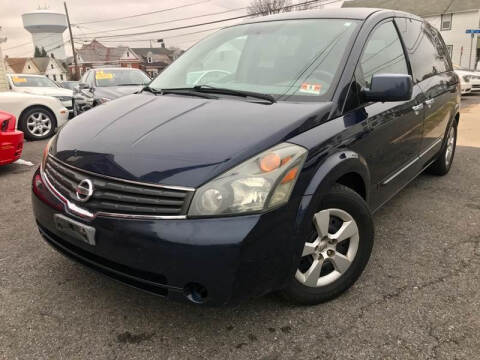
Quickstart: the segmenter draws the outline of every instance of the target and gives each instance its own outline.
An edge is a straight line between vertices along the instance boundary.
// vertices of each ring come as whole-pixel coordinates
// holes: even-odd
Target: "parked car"
[[[279,290],[288,300],[302,304],[316,304],[339,296],[357,280],[370,258],[374,236],[372,214],[424,170],[439,176],[449,173],[455,153],[460,97],[459,84],[440,33],[418,16],[388,10],[348,8],[299,12],[251,19],[246,23],[225,28],[192,47],[164,71],[143,92],[123,97],[89,111],[68,123],[47,146],[41,167],[33,177],[33,208],[38,227],[45,240],[62,253],[119,280],[158,294],[199,303],[222,304]],[[217,72],[221,69],[225,76],[206,76],[193,87],[187,84],[191,72]]]
[[[59,86],[53,81],[43,75],[19,74],[7,74],[9,86],[12,91],[38,95],[51,96],[60,100],[65,108],[73,115],[72,99],[73,95],[72,90],[63,88]]]
[[[90,70],[83,74],[80,82],[74,90],[75,97],[74,104],[74,113],[77,115],[93,107],[119,97],[135,93],[141,90],[147,84],[152,80],[142,71],[138,69],[128,68],[97,68]]]
[[[38,140],[45,139],[52,136],[57,128],[65,124],[68,119],[69,113],[62,103],[58,99],[53,97],[14,92],[0,92],[0,110],[13,114],[18,120],[17,128],[24,132],[25,138],[29,140]]]
[[[23,147],[23,132],[16,130],[16,120],[14,115],[1,111],[0,112],[0,165],[4,165],[9,164],[19,159],[21,155]]]
[[[77,86],[79,83],[79,81],[64,81],[59,83],[59,86],[63,88],[68,89],[73,91],[76,85]]]
[[[467,94],[471,92],[480,92],[480,72],[471,71],[467,69],[454,65],[455,73],[459,76],[461,85],[462,95]]]

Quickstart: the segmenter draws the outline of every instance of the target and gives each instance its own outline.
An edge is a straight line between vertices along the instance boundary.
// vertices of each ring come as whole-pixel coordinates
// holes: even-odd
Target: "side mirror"
[[[366,101],[377,102],[387,102],[406,101],[411,99],[413,88],[413,83],[411,75],[397,74],[377,74],[372,76],[370,89],[362,89],[362,95]]]

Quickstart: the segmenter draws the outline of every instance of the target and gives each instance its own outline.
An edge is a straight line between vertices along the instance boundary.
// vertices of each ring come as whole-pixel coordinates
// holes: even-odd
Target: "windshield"
[[[105,69],[103,70],[97,70],[95,73],[96,86],[101,87],[120,86],[133,85],[144,85],[148,84],[151,80],[146,74],[139,70],[133,69],[129,70],[111,69]]]
[[[345,54],[348,42],[360,22],[343,19],[305,19],[301,20],[275,21],[240,25],[221,30],[194,46],[166,69],[149,86],[155,90],[178,88],[189,88],[201,85],[238,90],[256,92],[273,95],[277,99],[285,94],[290,100],[318,101],[325,100],[329,96],[341,59]]]
[[[15,87],[51,87],[58,88],[58,86],[52,81],[46,77],[40,76],[27,76],[19,75],[17,76],[12,76],[11,79]]]
[[[79,84],[79,82],[73,81],[66,81],[68,82],[63,82],[61,83],[61,87],[72,90]]]

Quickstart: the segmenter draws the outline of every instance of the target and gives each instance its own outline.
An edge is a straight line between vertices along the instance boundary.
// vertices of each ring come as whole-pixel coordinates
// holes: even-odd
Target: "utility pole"
[[[472,69],[471,65],[472,61],[472,57],[473,45],[474,36],[475,36],[473,32],[471,34],[470,54],[469,61],[469,68],[470,72]]]
[[[69,31],[71,45],[75,71],[74,80],[78,80],[79,78],[79,70],[78,66],[77,57],[75,49],[70,21],[67,6],[65,1],[64,5],[67,22],[68,27]]]

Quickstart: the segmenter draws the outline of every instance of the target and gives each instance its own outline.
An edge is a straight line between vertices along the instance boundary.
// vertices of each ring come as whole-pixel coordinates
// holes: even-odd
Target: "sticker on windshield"
[[[15,83],[26,83],[27,81],[28,80],[24,77],[18,77],[16,76],[12,78],[12,81]]]
[[[114,75],[113,73],[105,73],[102,71],[98,71],[97,73],[96,71],[96,76],[95,76],[97,80],[100,80],[113,79]]]
[[[321,90],[322,86],[321,84],[317,84],[303,83],[300,88],[299,91],[299,92],[303,93],[316,95],[320,95]]]

